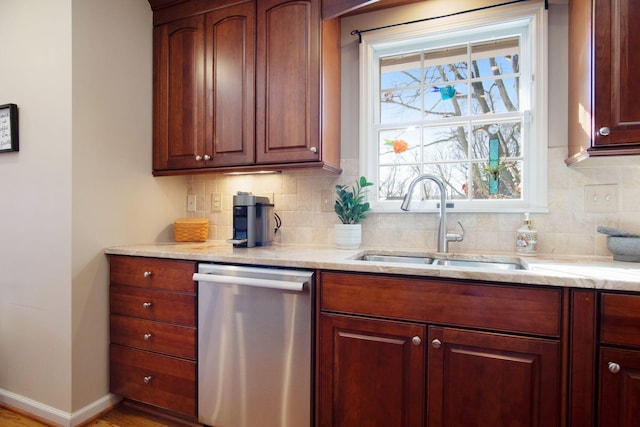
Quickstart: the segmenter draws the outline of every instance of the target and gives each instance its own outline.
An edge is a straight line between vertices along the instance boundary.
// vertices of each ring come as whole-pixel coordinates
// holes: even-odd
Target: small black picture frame
[[[19,150],[18,108],[16,104],[5,104],[0,106],[0,153],[20,151]]]

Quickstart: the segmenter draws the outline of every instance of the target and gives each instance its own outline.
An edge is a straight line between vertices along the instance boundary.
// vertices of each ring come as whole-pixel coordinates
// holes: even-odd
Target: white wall
[[[185,177],[152,178],[151,170],[152,14],[147,0],[5,0],[0,3],[0,39],[5,40],[0,78],[0,104],[14,102],[20,107],[20,152],[0,155],[0,400],[64,425],[74,425],[110,402],[108,392],[108,266],[103,247],[128,243],[172,240],[171,227],[174,218],[183,215],[185,200]]]

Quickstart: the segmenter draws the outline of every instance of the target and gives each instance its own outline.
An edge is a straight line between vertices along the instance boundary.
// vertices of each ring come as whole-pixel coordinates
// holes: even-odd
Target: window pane
[[[472,168],[473,190],[473,199],[522,199],[522,161],[509,161],[501,164],[498,171],[487,170],[487,163],[474,163]],[[490,176],[493,172],[498,178],[498,194],[491,194],[490,187]]]
[[[381,92],[380,119],[380,123],[390,123],[412,121],[420,120],[421,116],[421,89],[415,88],[416,89],[396,90],[386,90]]]
[[[519,110],[519,79],[514,77],[492,80],[487,80],[472,82],[472,114],[476,115],[494,113],[501,113]]]
[[[421,53],[413,53],[382,58],[380,60],[380,85],[382,90],[402,88],[410,86],[418,86],[422,84],[421,73],[422,68],[421,61]]]
[[[468,57],[466,45],[461,45],[433,50],[425,51],[424,55],[425,65],[425,82],[428,84],[440,84],[448,82],[453,82],[467,79],[468,73],[467,59]]]
[[[498,139],[498,154],[499,158],[510,157],[519,157],[522,155],[521,138],[521,121],[515,121],[511,122],[505,122],[477,125],[473,126],[473,134],[472,157],[475,159],[489,159],[489,145],[491,139]]]
[[[401,129],[384,130],[379,132],[379,147],[378,151],[379,157],[378,164],[391,164],[418,163],[420,160],[420,134],[419,129],[413,128],[403,128]]]
[[[425,166],[424,173],[432,175],[440,179],[443,183],[445,188],[446,196],[447,200],[458,200],[467,198],[466,192],[467,184],[467,173],[468,169],[467,164],[461,163],[451,163],[447,164],[434,164]],[[413,191],[411,200],[415,202],[426,200],[440,200],[440,193],[438,187],[432,180],[426,179],[417,184]],[[414,177],[418,176],[417,172]]]
[[[477,78],[508,74],[515,74],[519,73],[519,37],[514,37],[505,39],[486,41],[471,44],[472,64],[472,77]]]
[[[459,126],[436,127],[426,127],[424,130],[423,149],[425,162],[431,162],[457,160],[463,160],[468,158],[468,136],[466,126],[458,125]]]
[[[410,182],[416,177],[420,175],[420,170],[419,166],[416,165],[412,166],[381,166],[379,169],[379,199],[383,200],[402,199],[406,193]]]
[[[426,120],[435,120],[443,118],[467,115],[468,101],[467,102],[468,83],[458,83],[460,84],[434,86],[430,86],[426,89],[424,103],[424,114]]]

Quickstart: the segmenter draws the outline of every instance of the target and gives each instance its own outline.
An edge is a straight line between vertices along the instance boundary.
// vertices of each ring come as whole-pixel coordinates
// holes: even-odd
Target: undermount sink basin
[[[395,263],[431,265],[441,267],[450,267],[477,268],[499,270],[523,270],[526,268],[517,261],[489,260],[450,259],[448,258],[413,255],[396,255],[369,253],[360,256],[356,259],[362,261]]]
[[[422,264],[433,264],[434,258],[419,256],[388,255],[374,254],[365,254],[357,259],[364,261],[385,262],[401,263]]]

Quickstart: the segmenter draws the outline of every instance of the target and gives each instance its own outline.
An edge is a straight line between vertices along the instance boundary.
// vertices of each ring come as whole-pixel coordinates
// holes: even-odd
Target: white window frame
[[[459,212],[548,212],[547,195],[548,108],[547,75],[547,15],[543,2],[526,2],[379,30],[361,34],[360,55],[360,103],[359,156],[361,173],[377,185],[368,193],[373,212],[399,212],[401,200],[378,200],[378,138],[376,124],[379,111],[379,70],[378,57],[398,52],[432,46],[439,46],[445,38],[453,44],[460,38],[483,31],[483,37],[493,32],[496,38],[514,33],[516,27],[527,29],[521,32],[521,56],[528,55],[531,60],[522,62],[520,80],[522,85],[530,83],[530,91],[521,93],[520,102],[525,113],[522,136],[523,166],[527,171],[522,176],[523,198],[516,200],[502,199],[480,200],[452,200],[454,206],[451,210]],[[428,200],[411,204],[411,211],[432,211],[437,209],[438,200]]]

